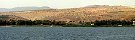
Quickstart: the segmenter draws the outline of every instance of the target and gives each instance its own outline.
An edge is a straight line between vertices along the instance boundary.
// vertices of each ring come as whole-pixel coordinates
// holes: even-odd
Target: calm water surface
[[[75,27],[77,28],[73,27],[69,27],[71,28],[67,27],[6,27],[8,28],[1,27],[0,30],[0,40],[135,40],[135,28],[133,27]]]

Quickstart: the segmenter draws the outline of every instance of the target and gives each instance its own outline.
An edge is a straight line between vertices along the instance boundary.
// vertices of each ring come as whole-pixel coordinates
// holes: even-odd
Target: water
[[[67,28],[69,27],[62,28],[64,27],[11,27],[5,28],[1,27],[0,30],[0,40],[135,40],[135,28],[133,27],[76,27],[78,28],[73,27]]]

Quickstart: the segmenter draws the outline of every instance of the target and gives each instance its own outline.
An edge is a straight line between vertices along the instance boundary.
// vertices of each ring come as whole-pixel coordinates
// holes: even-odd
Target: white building
[[[135,25],[135,21],[133,21],[133,25]]]

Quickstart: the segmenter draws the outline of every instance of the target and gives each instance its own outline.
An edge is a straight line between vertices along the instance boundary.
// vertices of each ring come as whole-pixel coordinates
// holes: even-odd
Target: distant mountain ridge
[[[129,8],[132,7],[130,8],[134,7],[135,7],[135,6],[122,6],[120,5],[116,6],[104,5],[89,5],[82,8],[97,8],[101,7],[104,8],[102,7],[107,8]]]
[[[35,10],[41,10],[48,9],[52,9],[50,7],[44,6],[42,7],[17,7],[9,9],[5,8],[0,8],[0,12],[5,12],[18,11],[22,11]]]

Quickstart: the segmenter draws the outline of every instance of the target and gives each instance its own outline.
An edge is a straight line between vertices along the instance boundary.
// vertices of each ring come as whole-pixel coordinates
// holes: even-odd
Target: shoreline
[[[131,25],[118,26],[114,25],[113,26],[111,25],[104,25],[100,26],[94,25],[0,25],[0,27],[135,27],[135,26]]]
[[[1,27],[13,27],[11,26],[0,26]]]

